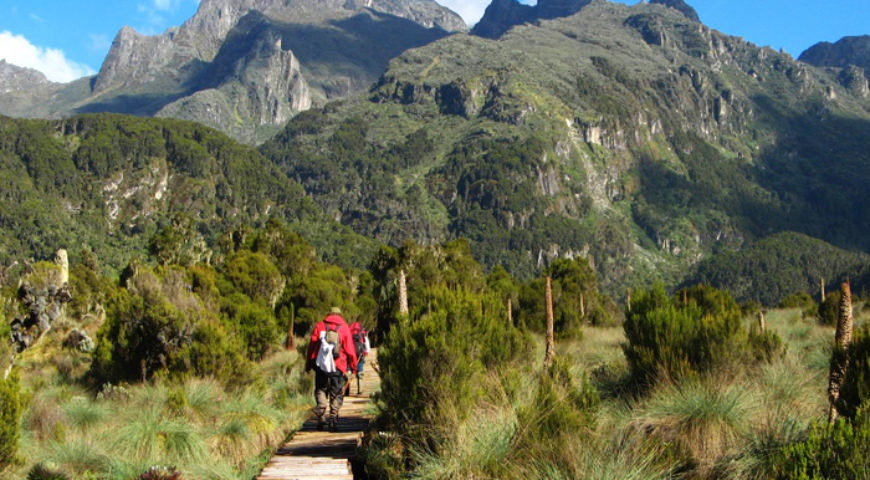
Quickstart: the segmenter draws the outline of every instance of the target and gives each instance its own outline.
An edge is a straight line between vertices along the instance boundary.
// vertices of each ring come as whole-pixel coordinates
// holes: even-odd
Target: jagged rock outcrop
[[[409,20],[427,28],[437,27],[449,31],[463,30],[465,26],[457,15],[431,1],[421,0],[380,0],[203,0],[194,16],[180,27],[171,29],[159,36],[144,36],[127,27],[121,28],[95,81],[95,93],[122,86],[140,85],[169,74],[169,79],[183,84],[186,76],[198,73],[196,67],[199,62],[211,62],[219,53],[226,39],[244,17],[253,11],[262,13],[265,17],[288,23],[315,25],[348,17],[366,8]]]
[[[282,39],[276,31],[268,30],[257,38],[252,49],[232,64],[233,79],[214,88],[201,90],[191,95],[168,105],[157,112],[157,116],[187,119],[200,122],[226,131],[240,140],[252,143],[256,141],[256,128],[283,125],[295,114],[309,109],[312,104],[310,89],[304,77],[301,64],[293,52],[282,48]],[[228,123],[227,119],[249,118],[250,123],[242,124],[235,122]]]
[[[256,143],[272,134],[293,115],[332,99],[345,97],[369,87],[386,68],[389,60],[408,49],[420,46],[467,28],[460,16],[431,0],[202,0],[196,14],[182,25],[155,36],[145,36],[126,26],[119,31],[97,76],[72,88],[57,84],[42,89],[40,82],[5,82],[0,67],[0,91],[9,90],[0,100],[0,114],[23,116],[67,116],[72,113],[111,112],[166,116],[200,121],[248,143]]]

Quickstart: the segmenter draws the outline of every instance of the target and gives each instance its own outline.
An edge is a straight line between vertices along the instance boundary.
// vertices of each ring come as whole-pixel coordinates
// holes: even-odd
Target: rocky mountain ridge
[[[77,82],[76,88],[58,87],[49,92],[10,84],[6,88],[20,93],[0,108],[0,113],[27,116],[62,116],[80,112],[112,112],[191,119],[222,130],[243,141],[253,143],[270,135],[292,116],[310,107],[363,90],[376,80],[391,58],[406,50],[467,28],[458,15],[430,0],[202,0],[196,14],[182,25],[155,36],[145,36],[126,26],[119,31],[98,74],[86,82]],[[53,95],[54,91],[66,89],[64,95]]]
[[[533,6],[523,4],[516,0],[493,0],[486,10],[483,17],[471,30],[472,34],[487,38],[498,38],[514,26],[544,20],[571,16],[596,0],[540,0]],[[694,9],[682,0],[649,0],[649,4],[660,4],[678,11],[694,22],[700,22],[699,18]]]

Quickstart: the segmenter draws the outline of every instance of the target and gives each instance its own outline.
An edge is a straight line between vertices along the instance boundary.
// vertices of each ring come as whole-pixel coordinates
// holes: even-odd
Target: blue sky
[[[11,63],[38,69],[54,81],[67,81],[97,72],[117,31],[126,24],[143,33],[155,34],[180,24],[195,13],[200,0],[0,0],[0,57]],[[835,41],[846,35],[870,34],[870,1],[866,0],[738,0],[687,0],[697,10],[704,23],[727,34],[741,36],[754,43],[784,49],[796,57],[806,48],[819,41]],[[477,22],[490,0],[436,0],[456,11],[470,24]],[[631,5],[638,0],[616,0]]]

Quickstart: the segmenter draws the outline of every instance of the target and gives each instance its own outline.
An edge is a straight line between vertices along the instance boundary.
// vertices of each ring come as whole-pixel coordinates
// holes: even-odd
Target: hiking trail
[[[370,395],[380,389],[380,379],[375,369],[377,365],[377,350],[373,348],[366,360],[364,377],[361,382],[362,394],[358,396],[356,378],[352,376],[350,394],[345,396],[343,405],[340,411],[337,432],[318,431],[316,418],[312,414],[297,433],[286,443],[280,447],[260,474],[256,480],[353,480],[350,459],[355,453],[372,416]]]

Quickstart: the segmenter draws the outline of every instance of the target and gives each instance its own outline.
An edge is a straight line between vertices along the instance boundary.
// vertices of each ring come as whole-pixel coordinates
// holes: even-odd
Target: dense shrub
[[[838,291],[834,291],[827,294],[825,299],[818,305],[818,320],[820,324],[828,326],[836,326],[839,314],[839,305],[841,297],[841,293]]]
[[[14,374],[5,379],[0,378],[0,471],[15,460],[18,447],[18,442],[20,435],[20,427],[19,422],[23,408],[22,403],[20,398],[19,383],[18,377]]]
[[[813,300],[812,296],[805,292],[802,292],[793,294],[786,297],[777,305],[781,308],[793,308],[800,309],[803,317],[814,317],[818,312],[818,304]]]
[[[853,420],[841,418],[833,425],[829,425],[825,422],[817,422],[810,428],[805,440],[785,446],[775,456],[769,477],[780,479],[865,479],[870,473],[870,457],[866,456],[870,448],[870,413],[861,410]]]
[[[443,428],[449,412],[455,414],[454,421],[460,421],[474,412],[476,403],[483,393],[482,380],[487,371],[509,368],[513,359],[525,356],[530,352],[530,341],[515,328],[506,324],[504,306],[496,296],[471,293],[462,289],[453,291],[443,287],[433,287],[430,291],[431,311],[427,308],[412,320],[404,320],[394,326],[379,352],[382,383],[381,401],[390,407],[386,411],[387,421],[397,427],[397,431],[408,431],[410,436],[429,437],[434,427]]]
[[[627,342],[623,348],[630,370],[634,387],[640,390],[646,390],[662,378],[678,379],[686,377],[693,377],[721,368],[737,366],[756,358],[769,358],[780,349],[781,341],[772,333],[751,335],[743,328],[740,308],[729,294],[712,288],[700,286],[684,290],[678,293],[675,300],[670,299],[660,285],[649,291],[639,292],[627,317],[624,326]]]

